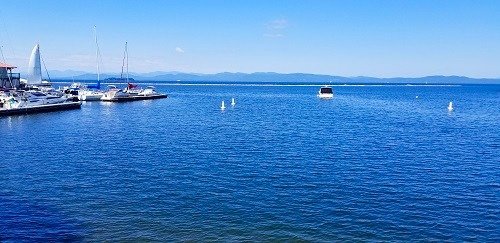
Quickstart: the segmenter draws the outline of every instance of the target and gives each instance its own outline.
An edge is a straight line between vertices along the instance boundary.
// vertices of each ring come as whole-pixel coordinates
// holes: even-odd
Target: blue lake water
[[[0,240],[61,241],[187,241],[267,241],[271,240],[300,241],[370,240],[391,241],[427,240],[446,241],[500,241],[500,85],[420,86],[333,86],[337,96],[331,100],[320,100],[316,96],[319,86],[161,85],[158,90],[170,94],[169,99],[123,103],[84,103],[81,110],[0,118]],[[221,111],[219,107],[223,99],[228,105],[232,97],[236,98],[237,106]],[[450,100],[456,105],[452,113],[446,109]]]

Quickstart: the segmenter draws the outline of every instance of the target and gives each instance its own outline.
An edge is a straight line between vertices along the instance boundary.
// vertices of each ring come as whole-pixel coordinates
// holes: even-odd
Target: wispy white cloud
[[[176,47],[175,50],[177,53],[184,53],[185,51],[181,48],[180,47]]]
[[[286,19],[280,18],[282,19],[276,19],[271,21],[266,24],[267,28],[271,30],[279,30],[284,29],[288,27],[288,21]]]
[[[288,28],[289,24],[287,19],[281,18],[280,19],[276,19],[268,22],[265,24],[266,28],[266,32],[264,33],[264,37],[275,38],[281,38],[285,36],[284,31]]]

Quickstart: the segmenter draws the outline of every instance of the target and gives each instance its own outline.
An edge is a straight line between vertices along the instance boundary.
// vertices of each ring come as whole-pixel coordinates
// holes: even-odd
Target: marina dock
[[[65,110],[80,109],[81,107],[81,102],[67,102],[65,103],[50,104],[28,107],[17,108],[7,109],[1,109],[0,107],[0,116],[21,115],[27,114],[58,111]]]

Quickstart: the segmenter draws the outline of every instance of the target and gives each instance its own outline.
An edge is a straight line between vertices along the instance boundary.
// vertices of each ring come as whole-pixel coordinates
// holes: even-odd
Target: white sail
[[[28,83],[32,84],[41,83],[42,79],[41,64],[40,55],[39,44],[37,44],[33,49],[30,58],[29,62],[28,77]]]

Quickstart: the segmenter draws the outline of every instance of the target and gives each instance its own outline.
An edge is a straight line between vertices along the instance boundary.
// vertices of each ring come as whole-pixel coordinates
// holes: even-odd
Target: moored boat
[[[324,86],[319,89],[317,97],[324,99],[329,99],[333,98],[333,89],[331,87],[327,86]]]
[[[13,115],[35,113],[48,112],[62,110],[76,109],[80,108],[81,104],[80,102],[74,102],[70,101],[66,98],[52,95],[48,95],[38,91],[34,92],[30,91],[13,91],[11,92],[4,92],[0,93],[0,116],[4,116]]]
[[[103,96],[101,97],[101,101],[110,101],[112,102],[127,101],[134,97],[113,85],[109,85],[108,87],[108,91],[104,92]]]
[[[101,100],[103,101],[120,102],[143,100],[154,99],[167,98],[167,95],[156,92],[155,88],[153,86],[149,86],[142,90],[137,84],[129,83],[128,53],[128,45],[125,41],[125,45],[124,56],[122,66],[122,70],[120,78],[127,80],[127,87],[123,90],[116,88],[116,86],[108,86],[110,87],[109,91],[105,93]]]
[[[168,95],[156,92],[153,86],[149,86],[136,95],[132,95],[123,91],[123,90],[116,88],[117,87],[113,85],[109,85],[110,89],[106,92],[105,92],[103,98],[102,96],[101,101],[114,102],[124,102],[142,100],[160,99],[169,97],[168,96]]]
[[[34,90],[29,90],[27,91],[18,91],[17,93],[21,99],[27,99],[31,105],[39,105],[52,104],[63,103],[69,100],[68,99],[68,98],[60,93],[51,93]]]
[[[103,92],[95,90],[81,90],[79,96],[78,95],[80,101],[100,101],[104,94]]]
[[[99,64],[100,56],[100,52],[98,43],[96,26],[94,26],[95,43],[96,47],[96,57],[97,63],[96,61],[97,71],[97,84],[95,85],[83,85],[78,83],[71,93],[74,94],[76,93],[78,100],[83,101],[100,101],[103,96],[104,96],[104,92],[100,91],[100,68]]]
[[[154,86],[148,86],[140,92],[137,96],[144,97],[161,96],[166,96],[165,94],[159,93],[156,91]]]
[[[127,87],[124,89],[124,93],[125,92],[131,95],[137,95],[143,91],[138,85],[131,83],[127,83]]]

